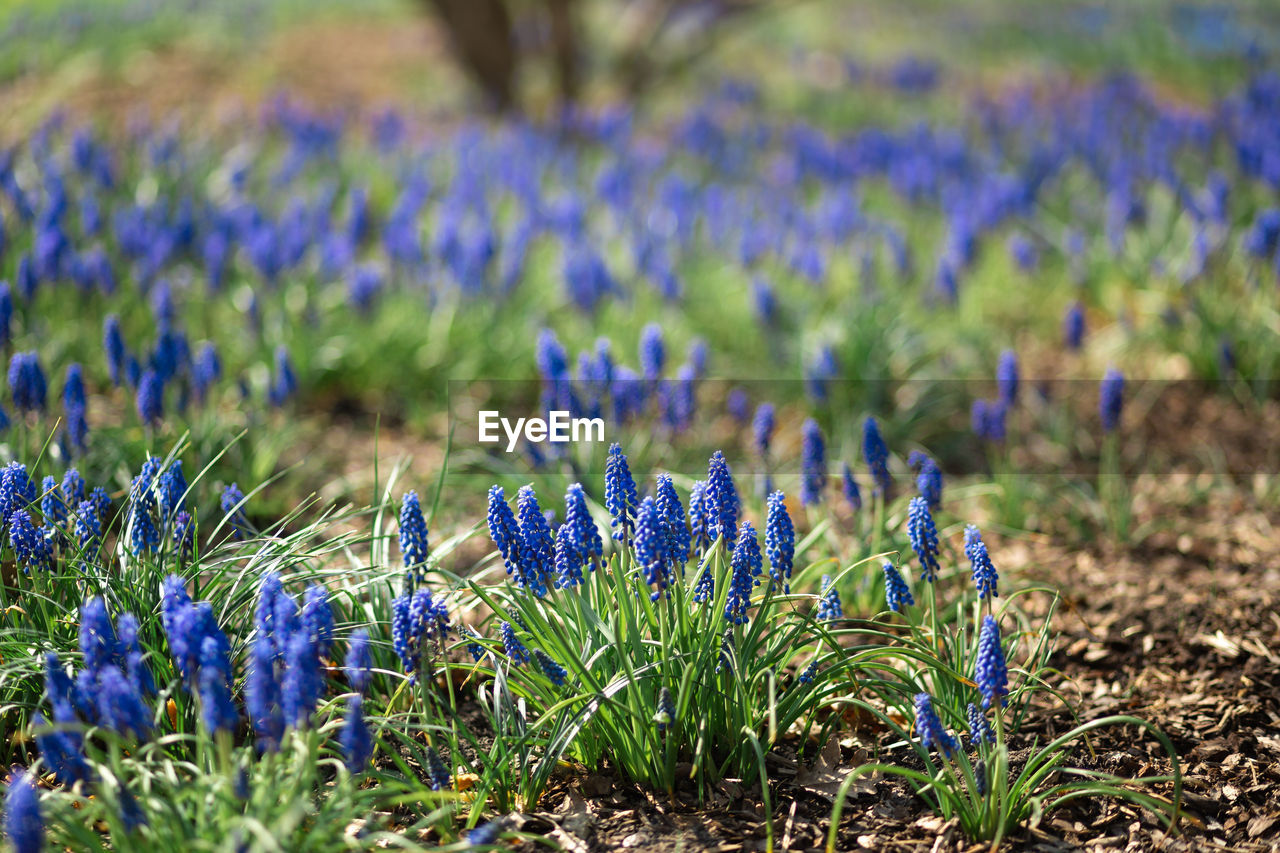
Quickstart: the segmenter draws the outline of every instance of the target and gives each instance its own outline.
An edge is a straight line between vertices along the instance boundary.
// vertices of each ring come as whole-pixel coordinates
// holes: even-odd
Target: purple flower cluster
[[[924,581],[932,582],[936,579],[939,569],[938,557],[940,553],[938,535],[927,501],[922,497],[917,496],[912,499],[909,505],[907,525],[910,544],[920,563],[921,577]]]
[[[429,589],[421,588],[412,593],[405,593],[392,601],[392,645],[404,668],[405,673],[415,677],[428,669],[433,658],[443,654],[445,640],[453,627],[446,602],[443,596],[435,596]]]
[[[768,497],[765,536],[765,548],[769,563],[769,571],[772,582],[782,586],[784,594],[790,594],[790,579],[792,574],[795,554],[795,529],[787,509],[785,494],[780,491],[774,491]]]
[[[410,589],[423,580],[423,569],[428,556],[428,532],[417,492],[411,490],[404,495],[399,520],[399,544],[406,573],[406,588]]]
[[[750,522],[742,521],[738,539],[730,560],[729,587],[724,613],[725,619],[736,624],[744,624],[748,621],[747,612],[750,606],[750,596],[752,591],[759,583],[758,578],[762,570],[762,561],[758,538]]]
[[[138,639],[138,621],[129,613],[120,614],[118,634],[102,598],[90,598],[80,608],[79,647],[82,659],[82,668],[74,674],[66,672],[55,653],[46,654],[46,692],[52,711],[52,720],[60,727],[73,727],[76,723],[100,726],[138,741],[149,739],[154,727],[152,712],[145,700],[157,691]],[[89,782],[93,776],[82,754],[82,737],[71,728],[37,732],[36,740],[46,764],[59,780],[66,783]],[[45,725],[44,718],[38,715],[33,721],[38,730]]]
[[[886,605],[890,611],[900,612],[905,605],[914,605],[914,598],[907,584],[896,567],[890,562],[884,562],[883,568],[886,590]]]
[[[945,756],[949,757],[960,749],[955,737],[948,732],[941,722],[933,706],[932,697],[927,693],[921,692],[914,697],[914,705],[916,717],[916,727],[923,749],[935,748]]]
[[[807,419],[803,427],[802,462],[802,471],[800,495],[801,502],[807,506],[816,505],[822,502],[827,475],[824,442],[820,428],[814,419]]]

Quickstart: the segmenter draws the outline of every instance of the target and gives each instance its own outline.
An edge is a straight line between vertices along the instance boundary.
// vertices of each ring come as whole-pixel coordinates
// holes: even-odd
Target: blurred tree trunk
[[[518,61],[511,14],[505,0],[423,0],[435,12],[448,31],[450,44],[460,63],[484,93],[492,108],[506,113],[516,107],[515,78]]]
[[[620,51],[615,63],[617,76],[629,98],[637,99],[659,82],[679,75],[711,53],[716,41],[724,36],[732,22],[748,18],[747,13],[770,8],[763,0],[637,0],[630,22],[627,43]],[[673,29],[683,31],[674,39],[669,38]],[[784,4],[777,0],[776,7]]]
[[[520,3],[516,0],[419,0],[443,25],[458,62],[486,96],[491,107],[502,112],[517,110],[517,70],[522,61],[521,49],[549,58],[561,107],[577,103],[584,86],[582,27],[578,18],[583,0],[543,0]],[[653,86],[681,75],[709,53],[732,21],[748,19],[747,13],[786,6],[782,0],[625,0],[616,3],[616,25],[622,32],[622,46],[601,62],[633,100],[641,97]],[[524,38],[517,38],[517,24]]]
[[[555,67],[558,92],[562,107],[576,103],[581,92],[580,49],[577,26],[574,19],[575,0],[546,0],[549,23],[550,46]]]

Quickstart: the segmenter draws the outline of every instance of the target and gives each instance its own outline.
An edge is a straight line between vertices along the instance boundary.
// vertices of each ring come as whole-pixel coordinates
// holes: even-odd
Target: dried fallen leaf
[[[1271,828],[1280,818],[1280,814],[1273,814],[1271,815],[1259,815],[1251,819],[1247,826],[1247,832],[1250,838],[1256,838],[1268,832]]]
[[[838,737],[833,734],[828,740],[812,765],[808,767],[802,767],[797,774],[795,782],[805,790],[831,801],[835,800],[840,788],[855,767],[843,767],[843,759]],[[874,773],[855,779],[845,796],[850,797],[874,793],[876,789],[876,780],[880,774]]]

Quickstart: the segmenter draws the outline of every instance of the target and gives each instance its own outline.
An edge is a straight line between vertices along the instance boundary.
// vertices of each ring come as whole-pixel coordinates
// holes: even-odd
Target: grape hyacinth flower
[[[147,369],[142,374],[137,386],[135,399],[137,412],[144,425],[151,428],[156,428],[163,418],[164,379],[158,372],[152,369]]]
[[[641,503],[637,513],[634,540],[634,551],[637,565],[644,573],[646,584],[651,588],[650,601],[656,601],[661,598],[671,581],[666,551],[667,547],[667,533],[659,515],[656,503],[653,497],[646,497]]]
[[[535,361],[539,372],[543,379],[550,381],[558,381],[568,377],[568,355],[552,329],[544,328],[540,332],[536,341],[535,354]]]
[[[76,468],[68,468],[64,474],[60,487],[62,497],[68,509],[76,508],[86,497],[86,489],[84,480]]]
[[[93,774],[82,754],[80,740],[73,732],[61,731],[49,731],[35,734],[36,743],[45,765],[60,784],[73,785],[77,782],[90,782]],[[53,700],[57,722],[71,724],[79,722],[69,700]],[[49,724],[41,714],[37,713],[32,716],[31,726],[38,732]],[[50,697],[54,695],[53,689],[49,688]]]
[[[645,379],[652,383],[661,377],[665,361],[665,349],[661,327],[655,323],[650,323],[643,328],[640,339],[639,356],[642,373]]]
[[[185,588],[185,584],[181,577],[173,574],[166,576],[162,586],[161,619],[164,630],[170,641],[170,650],[175,661],[180,661],[183,657],[182,650],[173,647],[174,641],[181,639],[183,623],[186,619],[186,612],[194,605]]]
[[[828,397],[828,383],[839,376],[839,366],[834,352],[830,346],[823,346],[806,367],[804,385],[807,394],[816,404],[826,404]]]
[[[691,366],[684,364],[677,369],[675,379],[663,383],[659,390],[660,405],[665,424],[678,434],[689,428],[692,423],[696,409],[696,377]]]
[[[286,649],[284,676],[281,685],[281,705],[286,726],[301,729],[308,725],[323,690],[323,677],[319,658],[310,640],[304,632],[299,631],[289,639]]]
[[[245,495],[234,481],[225,487],[220,497],[220,506],[225,518],[230,522],[232,539],[243,540],[248,536],[250,531],[248,521],[244,511]]]
[[[47,394],[47,385],[43,371],[39,364],[37,352],[17,352],[12,356],[8,372],[8,382],[15,410],[18,414],[39,412],[45,409]]]
[[[772,582],[782,585],[784,594],[790,594],[789,581],[793,570],[795,547],[795,530],[787,509],[785,494],[780,491],[773,491],[767,499],[767,514],[765,534],[765,547],[770,566],[770,575]]]
[[[714,579],[711,572],[711,568],[708,563],[703,568],[695,585],[693,597],[695,602],[704,603],[710,600],[714,597]]]
[[[566,669],[541,649],[533,649],[533,655],[539,668],[552,682],[557,687],[564,686],[568,675]]]
[[[293,598],[284,591],[279,576],[274,572],[266,572],[263,576],[257,604],[255,610],[254,624],[259,635],[266,638],[271,644],[274,650],[273,655],[276,660],[283,660],[289,638],[297,631],[300,625],[298,608]]]
[[[971,410],[971,426],[975,435],[984,440],[993,443],[1003,442],[1006,437],[1006,419],[1007,409],[1004,403],[999,400],[988,401],[979,399],[974,401]]]
[[[760,455],[767,458],[770,450],[775,424],[775,410],[773,404],[765,402],[760,404],[757,408],[752,422],[753,432],[753,446]]]
[[[852,511],[857,512],[862,508],[862,500],[860,490],[851,468],[847,462],[842,462],[842,492],[845,499]]]
[[[99,554],[101,537],[101,525],[96,507],[93,502],[86,500],[80,502],[74,514],[74,534],[76,538],[77,547],[80,552],[82,570],[96,562]]]
[[[972,579],[977,588],[979,599],[998,596],[998,575],[990,558],[987,547],[981,537],[979,529],[973,525],[967,525],[964,531],[964,551],[971,564]]]
[[[127,358],[125,365],[125,379],[129,387],[136,390],[140,382],[143,371],[143,368],[137,357],[130,354]],[[247,393],[243,396],[247,397]]]
[[[93,503],[97,511],[99,520],[104,523],[107,521],[107,513],[111,509],[112,501],[106,490],[102,487],[95,487],[90,494],[88,499]]]
[[[425,565],[428,555],[428,532],[417,492],[411,490],[404,495],[399,520],[399,544],[406,573],[406,589],[410,589],[425,578],[420,569]]]
[[[446,790],[452,787],[452,775],[448,768],[433,747],[428,746],[425,751],[428,779],[430,786],[433,790]]]
[[[976,745],[982,743],[994,744],[995,740],[988,722],[982,710],[973,703],[968,703],[967,708],[967,720],[970,733],[970,743]]]
[[[530,658],[528,650],[516,635],[513,627],[510,622],[505,621],[500,624],[500,634],[504,650],[514,666],[518,666],[529,662]]]
[[[481,637],[470,627],[463,625],[460,630],[461,635],[468,639],[466,647],[467,651],[472,657],[474,661],[479,662],[483,657],[485,653],[485,647],[480,643]]]
[[[130,682],[136,686],[142,696],[151,696],[156,694],[155,682],[145,662],[138,635],[139,629],[138,619],[131,613],[126,612],[119,616],[118,645],[118,654],[123,656],[126,666],[126,673]]]
[[[673,725],[676,717],[676,710],[671,691],[668,687],[664,686],[660,688],[654,719],[657,731],[664,732]]]
[[[500,817],[489,821],[481,823],[466,833],[466,840],[473,847],[479,847],[496,844],[503,830],[504,822]]]
[[[85,450],[88,427],[86,418],[87,402],[81,365],[73,363],[67,369],[63,393],[64,408],[67,421],[67,436],[72,447],[76,450],[81,451]]]
[[[728,394],[726,400],[726,408],[731,417],[740,424],[745,424],[750,416],[749,399],[746,391],[739,387],[735,387]]]
[[[725,619],[735,624],[744,624],[748,621],[747,612],[750,606],[750,596],[753,589],[759,582],[756,577],[762,572],[762,560],[757,536],[750,522],[743,521],[730,563],[729,589],[724,612]]]
[[[394,649],[400,658],[406,673],[416,676],[428,662],[430,652],[443,653],[443,642],[452,628],[445,599],[441,597],[434,597],[428,589],[420,589],[411,594],[406,593],[393,600],[392,636]]]
[[[702,481],[695,481],[690,492],[689,517],[690,542],[693,555],[700,557],[710,545],[705,501],[706,483]]]
[[[626,457],[623,453],[619,444],[615,443],[610,446],[605,475],[605,501],[612,520],[613,536],[625,548],[631,537],[634,524],[635,512],[639,503],[635,482],[631,474]]]
[[[119,668],[113,665],[106,665],[97,674],[97,691],[96,696],[98,719],[102,726],[124,736],[130,735],[139,740],[145,740],[150,734],[152,727],[151,715],[143,702],[136,685],[131,684]]]
[[[659,474],[656,480],[656,507],[660,523],[666,533],[665,557],[668,564],[667,573],[669,577],[674,577],[676,567],[683,578],[685,566],[689,559],[691,548],[691,537],[684,508],[676,491],[673,480],[669,474]]]
[[[706,489],[704,495],[704,504],[707,521],[707,536],[713,542],[718,538],[723,538],[727,548],[732,550],[738,537],[738,515],[740,507],[740,500],[727,462],[722,452],[717,449],[710,459]]]
[[[273,407],[280,408],[294,395],[298,387],[296,375],[287,348],[281,344],[275,351],[275,367],[274,376],[268,392],[268,401]]]
[[[372,757],[374,746],[373,739],[363,714],[362,698],[359,694],[348,699],[345,719],[340,736],[340,745],[347,770],[353,774],[363,772]]]
[[[205,638],[213,638],[223,653],[217,662],[225,668],[223,674],[226,681],[230,682],[231,674],[229,657],[230,645],[225,635],[216,623],[211,604],[206,601],[193,603],[186,593],[182,579],[171,574],[164,580],[161,606],[162,623],[165,629],[171,655],[180,673],[194,692],[197,682],[196,678],[201,659],[202,646]]]
[[[822,494],[826,481],[825,452],[822,433],[816,421],[808,418],[803,425],[801,501],[806,506],[816,505],[822,503]]]
[[[863,447],[864,457],[876,486],[876,493],[888,502],[892,488],[892,481],[888,468],[888,449],[882,437],[876,419],[868,416],[864,422],[863,439]]]
[[[15,773],[6,790],[4,816],[5,833],[16,853],[39,853],[43,850],[45,841],[45,829],[36,787],[29,771]]]
[[[815,614],[816,619],[820,622],[836,621],[843,618],[843,611],[840,597],[831,577],[823,574],[821,581],[820,596]]]
[[[172,531],[173,542],[179,559],[185,561],[190,559],[193,553],[195,540],[194,520],[191,514],[185,511],[180,511],[174,516]]]
[[[81,701],[84,697],[76,696],[74,686],[66,670],[62,665],[56,653],[48,652],[45,656],[45,674],[46,692],[55,710],[55,718],[60,705],[70,706],[74,704],[80,707],[87,712],[87,706]],[[75,733],[65,733],[71,737],[76,737]]]
[[[1124,376],[1112,366],[1106,372],[1100,386],[1099,409],[1103,431],[1109,433],[1115,430],[1120,423],[1123,407],[1124,383]]]
[[[895,566],[890,562],[884,562],[883,567],[886,589],[886,604],[889,609],[899,613],[904,605],[914,605],[914,598],[908,586]]]
[[[916,720],[916,728],[920,736],[922,746],[926,749],[933,747],[948,758],[960,748],[955,738],[944,728],[933,706],[932,699],[928,693],[922,692],[914,697]]]
[[[216,348],[212,342],[204,342],[197,351],[192,363],[191,376],[193,388],[197,401],[203,403],[206,399],[210,389],[217,380],[221,378],[222,368]]]
[[[161,519],[167,522],[173,521],[177,513],[186,509],[185,500],[189,487],[183,471],[182,461],[176,458],[160,475],[158,481],[158,507]]]
[[[161,542],[160,532],[157,526],[157,502],[154,490],[154,485],[163,462],[157,457],[149,456],[138,475],[132,481],[129,499],[129,513],[127,523],[129,534],[130,551],[135,556],[159,551]]]
[[[538,503],[533,486],[522,486],[518,493],[517,500],[518,527],[521,540],[520,555],[521,559],[520,572],[524,588],[540,596],[545,595],[547,581],[552,578],[554,569],[554,546],[550,526]]]
[[[322,657],[327,655],[331,647],[334,629],[334,617],[328,601],[328,590],[320,584],[312,584],[306,589],[300,617],[300,628],[307,636],[317,654]]]
[[[689,344],[688,355],[688,361],[695,378],[702,378],[706,376],[707,370],[707,362],[709,354],[709,348],[707,342],[700,338],[696,338]]]
[[[54,557],[52,541],[43,527],[37,528],[33,525],[29,513],[24,510],[15,510],[9,517],[9,535],[15,554],[16,562],[23,567],[24,572],[28,574],[34,570],[52,571],[54,566]]]
[[[966,524],[964,527],[964,556],[968,558],[969,562],[973,562],[973,547],[975,542],[982,540],[982,533],[975,524]]]
[[[80,609],[80,624],[78,634],[78,641],[85,669],[95,672],[113,661],[117,652],[118,640],[104,601],[101,597],[93,597],[84,602]]]
[[[911,499],[908,512],[908,534],[911,546],[921,563],[921,578],[928,582],[933,582],[936,578],[940,568],[937,558],[940,552],[937,531],[927,503],[924,498],[918,496]]]
[[[587,507],[584,491],[580,484],[574,483],[567,488],[565,498],[565,521],[572,531],[574,544],[583,561],[589,560],[590,569],[594,571],[598,562],[603,556],[603,543],[598,529]]]
[[[556,576],[555,587],[559,589],[571,588],[584,582],[582,570],[584,560],[575,540],[574,529],[567,523],[560,526],[556,533],[554,548],[554,564]]]
[[[223,673],[229,665],[224,652],[214,637],[206,637],[201,644],[199,682],[202,718],[207,731],[211,733],[223,732],[233,734],[238,722],[238,714],[232,700],[228,683]]]
[[[918,462],[919,468],[916,483],[920,496],[924,498],[931,509],[935,509],[941,506],[943,483],[942,471],[932,458],[922,453],[915,452],[912,457]]]
[[[371,661],[368,632],[364,629],[357,629],[351,636],[349,640],[348,649],[344,664],[344,671],[348,684],[354,692],[363,694],[368,686],[371,674]]]
[[[804,685],[812,684],[815,679],[817,671],[817,660],[810,662],[800,674],[797,678],[797,683]]]
[[[47,476],[42,480],[40,508],[45,524],[56,529],[64,527],[67,516],[67,506],[62,496],[60,486],[55,477]]]
[[[489,488],[487,522],[491,538],[502,556],[507,574],[512,576],[518,586],[523,584],[521,568],[522,564],[521,550],[523,546],[515,517],[506,501],[503,489],[496,485]]]
[[[1001,353],[998,361],[996,375],[998,397],[1006,406],[1011,407],[1016,403],[1019,389],[1019,371],[1016,355],[1010,350],[1006,350]]]
[[[1069,350],[1080,350],[1085,332],[1085,315],[1083,306],[1079,301],[1075,301],[1068,308],[1063,320],[1063,343]]]
[[[264,752],[277,750],[284,731],[284,721],[281,692],[275,669],[276,654],[272,640],[268,635],[260,632],[254,638],[250,646],[245,689],[245,707],[256,736],[259,748]]]
[[[979,640],[974,679],[983,698],[982,705],[983,709],[989,709],[993,701],[999,700],[1001,705],[1007,705],[1006,697],[1009,692],[1007,667],[1001,641],[999,627],[994,617],[988,614],[983,620]]]
[[[4,469],[0,479],[0,521],[8,522],[15,510],[27,510],[37,499],[35,484],[30,479],[26,465],[18,462],[11,462]]]

